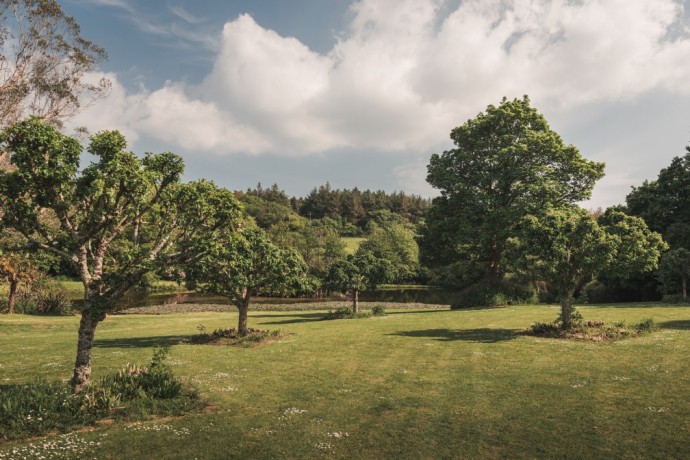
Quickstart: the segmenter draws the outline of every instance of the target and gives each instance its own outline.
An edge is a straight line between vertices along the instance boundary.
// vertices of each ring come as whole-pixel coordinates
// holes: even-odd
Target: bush
[[[611,296],[606,286],[597,280],[593,280],[584,285],[580,291],[578,299],[578,303],[587,303],[591,304],[604,303],[610,300]]]
[[[355,314],[350,308],[345,307],[341,307],[334,311],[330,310],[323,319],[324,320],[352,319],[358,319],[371,317],[373,313],[371,312],[360,312]]]
[[[665,294],[667,295],[663,295],[662,300],[663,303],[676,304],[685,304],[690,303],[690,298],[683,299],[682,295],[678,294]]]
[[[653,318],[647,318],[639,323],[632,327],[640,333],[647,333],[656,331],[658,328]]]
[[[574,321],[569,328],[563,328],[559,320],[549,323],[536,323],[526,330],[525,334],[543,337],[572,339],[581,340],[605,341],[637,337],[654,331],[658,329],[655,322],[652,318],[647,319],[632,327],[627,327],[623,321],[614,322],[610,326],[601,321],[594,321],[592,320],[584,321],[580,318],[578,321]]]
[[[66,291],[64,291],[58,282],[48,277],[43,276],[38,278],[28,287],[21,288],[17,294],[15,309],[16,313],[43,315],[70,315],[73,311],[73,304],[67,297]],[[6,309],[7,301],[5,298],[2,304]]]
[[[374,316],[384,316],[385,314],[385,310],[383,306],[381,305],[375,305],[371,310],[371,314]]]
[[[153,415],[177,415],[200,407],[197,393],[185,390],[165,361],[169,348],[156,349],[150,364],[144,368],[129,364],[115,375],[98,380],[78,394],[73,394],[70,385],[65,382],[50,382],[40,381],[30,384],[0,386],[0,441],[44,435],[51,431],[65,432],[80,426],[93,425],[97,420],[114,416],[123,418],[142,417]]]
[[[509,305],[536,303],[538,299],[536,290],[531,286],[512,281],[497,283],[492,283],[487,281],[483,281],[467,288],[460,292],[458,300],[451,307],[451,309],[461,309],[477,307],[493,307]]]
[[[150,364],[144,368],[129,363],[115,375],[103,379],[100,384],[123,402],[139,398],[168,399],[174,398],[181,394],[182,384],[176,380],[173,371],[165,361],[169,352],[169,347],[155,349]]]
[[[214,344],[233,345],[247,347],[255,345],[264,342],[276,340],[284,335],[281,330],[261,330],[252,328],[248,328],[246,336],[238,336],[235,328],[221,329],[217,329],[210,333],[205,332],[206,328],[201,324],[197,329],[201,332],[190,338],[188,343],[197,344]]]

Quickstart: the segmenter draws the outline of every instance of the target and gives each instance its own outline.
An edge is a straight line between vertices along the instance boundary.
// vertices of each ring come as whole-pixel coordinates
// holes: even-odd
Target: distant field
[[[81,281],[61,280],[58,282],[65,291],[70,299],[76,299],[83,298],[83,285]],[[173,292],[185,289],[179,286],[173,281],[157,281],[148,289],[152,292]],[[8,286],[5,282],[0,285],[0,295],[7,295]]]
[[[375,459],[388,458],[687,458],[690,438],[690,307],[627,305],[580,308],[585,319],[636,322],[653,316],[662,329],[641,338],[609,343],[577,342],[523,336],[517,333],[536,321],[550,321],[557,315],[557,307],[527,306],[480,310],[399,310],[381,318],[321,322],[322,311],[250,312],[250,327],[284,330],[289,338],[277,343],[248,349],[178,343],[202,325],[208,330],[236,325],[236,314],[216,312],[154,316],[144,315],[111,316],[98,328],[93,356],[95,378],[130,363],[147,363],[154,345],[172,344],[171,361],[176,372],[188,383],[196,385],[212,407],[207,413],[130,425],[118,422],[69,435],[76,457],[112,459],[311,458]],[[76,344],[77,317],[35,317],[0,315],[0,385],[29,383],[38,378],[63,379],[69,378]],[[15,448],[37,453],[45,442],[65,443],[64,438],[56,437],[0,445],[0,459]]]
[[[346,247],[345,251],[349,254],[354,254],[357,250],[362,242],[366,240],[366,238],[360,237],[342,237],[341,240],[345,243]]]

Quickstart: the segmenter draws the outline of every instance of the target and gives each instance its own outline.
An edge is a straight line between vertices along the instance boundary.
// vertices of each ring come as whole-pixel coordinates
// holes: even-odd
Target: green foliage
[[[385,308],[381,305],[376,305],[372,307],[371,312],[372,316],[385,316]]]
[[[206,344],[229,345],[244,347],[251,347],[264,342],[274,341],[280,338],[285,334],[280,330],[261,330],[252,328],[248,328],[246,335],[239,335],[235,328],[217,329],[210,333],[205,332],[205,327],[201,325],[198,329],[200,333],[191,337],[188,343],[195,344]]]
[[[326,287],[332,291],[347,292],[359,291],[368,288],[374,289],[378,285],[391,281],[394,273],[390,262],[385,259],[379,258],[370,252],[359,250],[356,254],[347,256],[347,258],[339,260],[332,264],[329,270],[326,280]]]
[[[346,307],[341,307],[334,310],[331,310],[321,319],[326,320],[355,319],[359,319],[368,318],[372,316],[382,316],[381,314],[377,315],[374,315],[373,310],[370,312],[355,312],[351,309]]]
[[[565,145],[559,135],[550,129],[544,117],[531,107],[528,97],[511,101],[504,99],[498,107],[491,105],[475,118],[452,130],[451,137],[456,147],[439,155],[432,155],[428,167],[427,181],[441,192],[441,196],[434,199],[421,234],[420,248],[423,254],[423,262],[433,267],[443,267],[460,260],[467,261],[480,269],[482,274],[497,282],[505,271],[506,257],[506,243],[509,238],[517,236],[520,219],[527,214],[540,215],[550,209],[564,206],[588,198],[595,182],[603,176],[604,164],[585,160],[575,147]]]
[[[668,249],[668,245],[664,242],[660,234],[650,230],[644,220],[635,216],[631,216],[619,211],[609,209],[598,220],[604,231],[614,239],[616,248],[615,256],[612,262],[601,271],[610,279],[624,279],[651,273],[657,270],[660,256],[662,252]]]
[[[68,383],[39,381],[33,384],[0,386],[0,441],[44,435],[55,430],[65,432],[80,427],[95,424],[97,420],[109,417],[131,418],[155,415],[177,415],[199,407],[198,396],[193,392],[184,389],[166,362],[169,348],[159,348],[154,351],[150,364],[144,367],[128,364],[114,375],[105,377],[84,388],[82,392],[74,394]]]
[[[234,305],[243,308],[251,295],[265,294],[285,296],[302,292],[307,267],[301,257],[294,251],[282,249],[271,242],[267,234],[259,228],[245,228],[235,233],[224,245],[215,248],[187,270],[187,282],[189,287],[204,292],[211,293],[225,297]]]
[[[651,229],[661,233],[674,249],[682,247],[690,250],[690,146],[687,146],[685,156],[673,158],[669,166],[661,170],[655,181],[645,181],[641,186],[633,188],[632,192],[626,197],[627,209],[630,214],[642,217]]]
[[[150,364],[145,367],[139,367],[133,364],[128,364],[114,375],[103,379],[100,383],[101,386],[108,389],[110,393],[116,396],[118,400],[124,402],[139,398],[166,399],[171,399],[179,396],[182,391],[182,384],[175,379],[173,371],[165,361],[170,351],[170,347],[162,347],[154,350]]]
[[[0,138],[15,170],[0,172],[0,205],[3,210],[0,225],[15,229],[35,248],[58,256],[78,273],[85,289],[80,336],[89,335],[130,288],[138,284],[146,274],[167,267],[188,263],[224,244],[223,236],[232,232],[239,221],[241,209],[232,193],[204,180],[183,184],[179,182],[184,168],[181,157],[171,153],[148,154],[142,159],[125,150],[127,142],[120,133],[107,131],[92,135],[88,150],[97,160],[80,169],[81,144],[34,117],[5,129]],[[76,388],[89,382],[81,381],[90,375],[90,352],[80,348],[77,353],[73,382]],[[80,347],[88,347],[91,341],[79,340]],[[43,219],[45,215],[53,216],[50,220]]]
[[[17,299],[14,310],[15,313],[42,315],[69,315],[73,314],[73,303],[68,298],[67,292],[61,287],[60,283],[46,276],[39,276],[29,285],[23,286],[18,290]],[[0,311],[7,307],[7,299],[0,299]]]
[[[578,314],[566,328],[559,317],[556,321],[549,323],[535,323],[527,329],[527,334],[545,337],[570,339],[579,340],[591,340],[595,341],[608,340],[617,340],[641,336],[659,330],[653,318],[648,318],[627,328],[624,321],[617,321],[608,326],[602,321],[583,321],[582,317]]]
[[[658,277],[664,288],[664,292],[669,293],[680,293],[683,300],[687,299],[687,282],[690,277],[690,251],[682,247],[668,251],[662,256],[659,268]]]
[[[490,281],[484,280],[461,291],[458,296],[456,302],[451,305],[451,309],[462,309],[480,307],[495,307],[509,305],[515,305],[536,303],[537,299],[537,293],[535,289],[528,285],[510,281],[505,281],[498,283],[491,283]]]
[[[413,280],[419,272],[419,250],[414,232],[401,223],[385,223],[380,225],[373,223],[370,227],[370,232],[366,240],[361,243],[357,252],[370,252],[374,257],[388,261],[391,266],[391,282],[402,283]]]

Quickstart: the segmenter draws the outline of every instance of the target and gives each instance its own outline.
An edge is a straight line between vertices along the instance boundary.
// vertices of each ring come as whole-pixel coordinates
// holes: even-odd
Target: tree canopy
[[[247,320],[251,297],[259,294],[288,295],[299,291],[306,274],[307,267],[301,257],[295,251],[282,249],[271,242],[268,236],[259,228],[245,228],[233,234],[223,245],[218,245],[196,263],[187,268],[187,281],[189,286],[200,291],[215,294],[225,297],[238,308],[239,316],[237,332],[240,337],[248,334]]]
[[[649,231],[643,220],[615,211],[608,212],[601,224],[588,212],[574,205],[550,210],[538,217],[529,215],[521,220],[519,237],[509,239],[509,257],[512,267],[519,273],[533,280],[546,281],[561,303],[560,320],[564,328],[569,328],[575,311],[573,305],[575,292],[585,279],[590,278],[605,270],[646,273],[657,269],[660,255],[667,247],[659,234]]]
[[[326,287],[332,291],[349,292],[352,294],[353,306],[353,313],[359,312],[359,305],[358,296],[360,291],[366,288],[374,288],[380,284],[391,281],[394,274],[393,268],[389,261],[385,259],[379,258],[370,252],[366,251],[358,251],[356,254],[350,255],[343,259],[338,260],[330,266],[326,279]]]
[[[627,210],[630,214],[642,217],[651,229],[661,233],[666,241],[674,248],[682,247],[690,250],[690,146],[686,146],[686,155],[679,157],[675,157],[668,167],[661,169],[656,180],[652,181],[646,181],[640,186],[634,188],[626,198]]]
[[[565,145],[559,134],[551,130],[545,118],[530,106],[530,100],[526,96],[522,99],[508,100],[504,98],[498,107],[491,105],[475,118],[452,130],[451,136],[456,148],[432,156],[428,166],[427,181],[441,192],[441,196],[434,199],[427,216],[421,244],[426,262],[436,266],[444,266],[460,260],[471,261],[491,280],[498,281],[504,270],[504,252],[507,239],[515,235],[517,224],[525,214],[539,215],[550,209],[562,207],[588,198],[596,181],[603,176],[604,164],[584,159],[573,145]]]
[[[213,248],[237,223],[242,210],[232,193],[203,180],[186,184],[179,183],[184,167],[181,158],[171,153],[148,154],[142,159],[125,150],[127,141],[117,132],[105,131],[92,136],[88,149],[96,160],[82,170],[79,163],[82,148],[78,141],[63,134],[53,127],[34,117],[5,129],[0,139],[16,170],[0,172],[0,205],[3,209],[2,226],[17,230],[32,247],[55,254],[74,267],[84,286],[84,299],[75,366],[72,382],[77,391],[90,381],[91,348],[96,327],[115,306],[118,300],[146,274],[158,268],[193,261]],[[46,213],[54,218],[41,219]]]
[[[99,62],[107,57],[105,50],[81,36],[79,26],[72,17],[65,15],[59,3],[54,0],[5,0],[0,3],[0,126],[6,126],[29,115],[40,115],[48,123],[59,125],[65,120],[76,114],[84,101],[88,102],[104,95],[110,89],[110,82],[104,78],[93,84],[84,79],[85,73],[95,69]]]

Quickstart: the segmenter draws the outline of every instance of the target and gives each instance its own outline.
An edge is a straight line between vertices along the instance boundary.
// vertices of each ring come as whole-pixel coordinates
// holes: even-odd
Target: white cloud
[[[123,126],[130,136],[146,135],[174,142],[186,149],[227,154],[237,153],[301,155],[341,148],[369,149],[377,151],[425,151],[447,139],[449,130],[504,96],[515,97],[529,93],[538,109],[560,110],[608,100],[629,99],[653,90],[664,89],[686,95],[690,94],[690,40],[681,0],[585,0],[577,2],[566,0],[464,0],[454,11],[443,13],[442,1],[400,0],[362,0],[352,5],[352,22],[329,54],[317,54],[295,38],[283,37],[259,25],[245,14],[225,24],[213,71],[196,87],[173,81],[157,91],[127,95],[118,83],[108,103],[91,109],[81,120],[88,126],[111,123],[107,128]],[[409,177],[404,167],[396,173],[401,177]],[[120,0],[99,0],[120,5]]]

